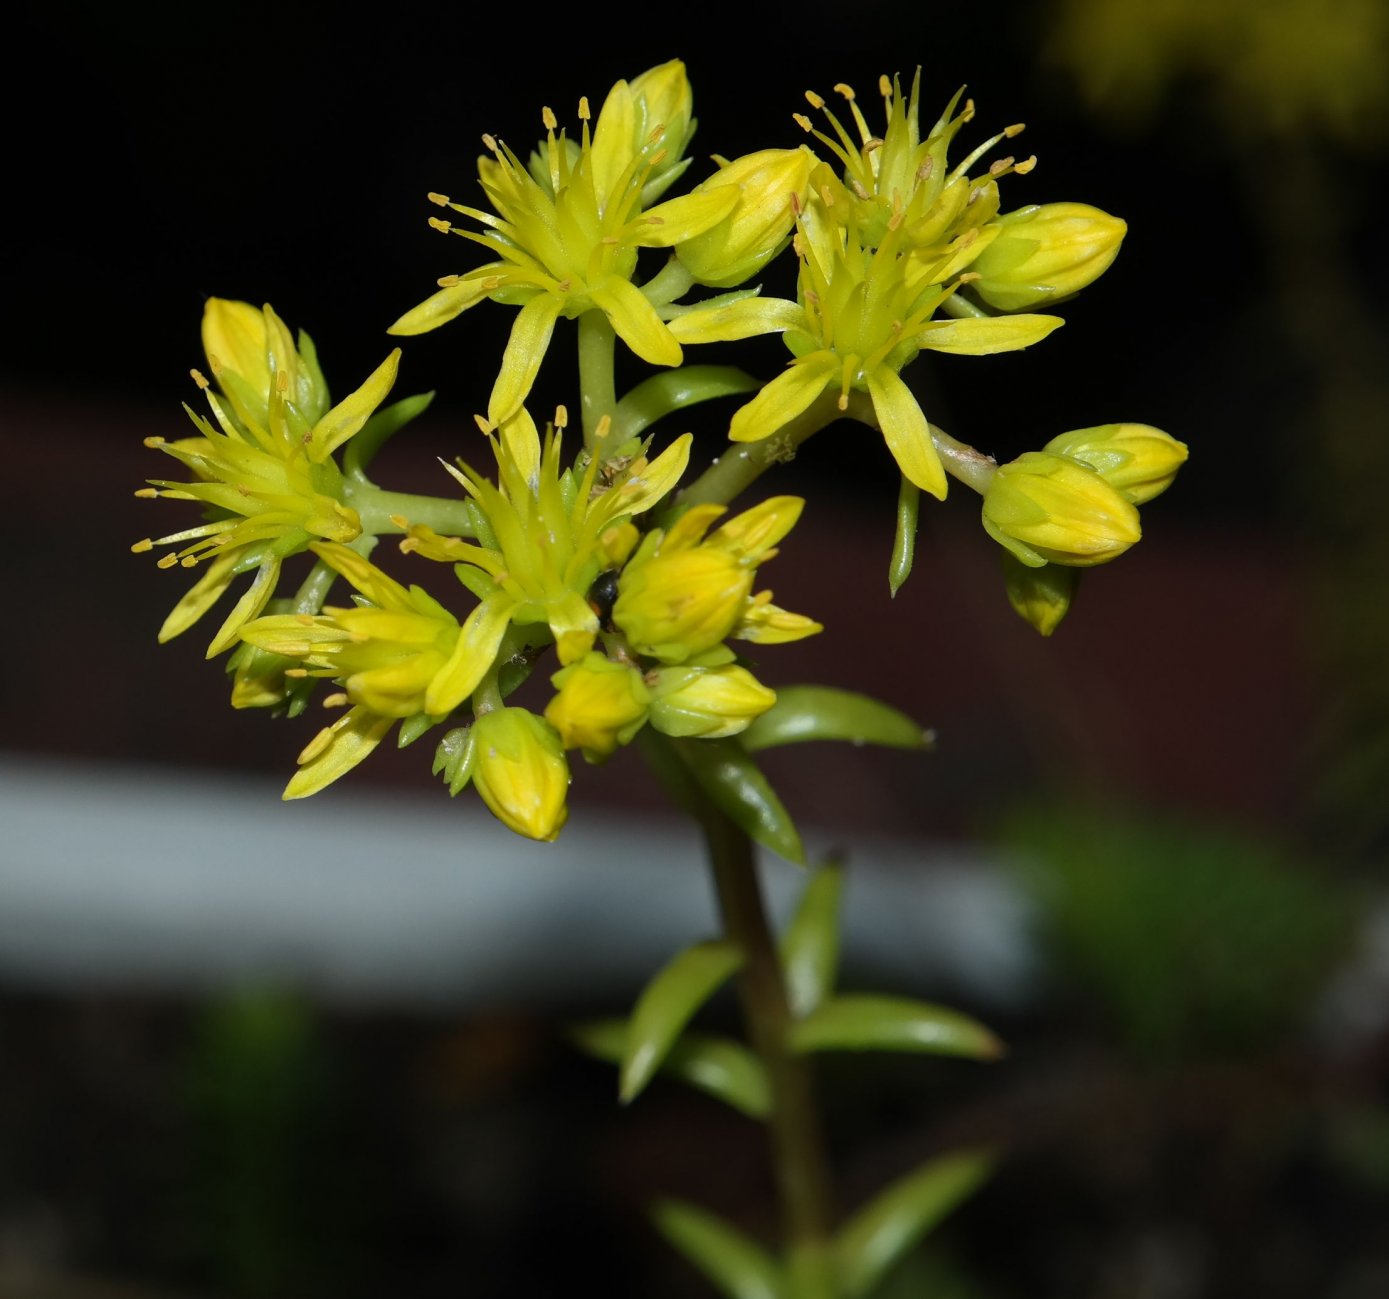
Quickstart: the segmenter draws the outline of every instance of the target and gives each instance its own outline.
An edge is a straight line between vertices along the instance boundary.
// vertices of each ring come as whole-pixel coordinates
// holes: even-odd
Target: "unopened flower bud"
[[[1127,228],[1124,221],[1088,205],[1071,202],[1029,206],[997,218],[1000,232],[969,268],[980,276],[970,287],[985,303],[1003,312],[1024,311],[1074,295],[1098,278],[1114,261]]]
[[[1189,456],[1186,445],[1157,428],[1143,424],[1115,423],[1061,434],[1046,444],[1045,450],[1076,459],[1098,472],[1131,503],[1140,505],[1162,493],[1171,485],[1177,471]]]
[[[613,662],[600,653],[592,652],[557,673],[550,679],[558,692],[547,705],[543,716],[557,732],[565,749],[580,748],[589,762],[597,762],[611,755],[615,748],[629,742],[646,720],[651,695],[639,671],[633,667]]]
[[[753,584],[754,570],[726,550],[709,545],[659,551],[647,559],[639,555],[623,573],[612,619],[639,653],[668,662],[684,661],[722,642],[739,622]]]
[[[761,684],[745,669],[735,665],[715,667],[680,667],[659,669],[651,674],[651,722],[656,729],[668,735],[680,737],[723,738],[739,733],[775,703],[776,694]]]
[[[657,166],[661,172],[680,162],[692,131],[692,91],[683,61],[674,59],[644,71],[629,83],[636,110],[636,150],[652,152],[663,149],[666,155]],[[651,139],[657,128],[661,128],[659,139]]]
[[[792,150],[767,149],[735,159],[697,187],[697,192],[735,185],[741,194],[732,212],[711,229],[676,246],[678,259],[700,283],[725,289],[739,284],[759,272],[785,245],[795,220],[794,196],[805,195],[813,156],[803,147]]]
[[[213,298],[205,304],[202,326],[203,347],[214,379],[240,413],[263,428],[267,427],[271,393],[277,391],[295,405],[311,425],[327,410],[330,401],[309,340],[301,333],[298,347],[285,324],[268,305],[262,309],[245,302]]]
[[[511,830],[535,840],[553,841],[567,819],[567,790],[571,777],[559,737],[547,722],[523,708],[505,707],[481,715],[471,729],[471,779],[478,792],[491,812]]]
[[[1079,575],[1074,568],[1052,563],[1037,567],[1029,567],[1020,562],[1010,551],[1004,550],[1002,554],[1007,596],[1014,611],[1044,637],[1049,637],[1068,613],[1077,584]]]
[[[985,530],[1024,564],[1035,569],[1048,562],[1072,566],[1090,566],[1113,560],[1141,538],[1139,512],[1095,470],[1066,456],[1043,452],[1030,452],[998,468],[983,497],[982,519]]]

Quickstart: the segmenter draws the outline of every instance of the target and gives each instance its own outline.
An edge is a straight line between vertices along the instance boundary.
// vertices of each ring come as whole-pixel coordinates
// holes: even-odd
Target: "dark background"
[[[75,815],[105,762],[287,775],[309,727],[231,711],[197,635],[157,648],[153,633],[186,579],[126,550],[161,525],[130,492],[163,466],[140,438],[179,435],[207,296],[264,301],[313,335],[335,396],[351,390],[392,346],[383,329],[471,257],[427,228],[430,189],[469,199],[483,130],[528,147],[545,103],[569,123],[577,100],[671,56],[685,59],[695,90],[697,157],[799,143],[803,91],[850,81],[874,122],[878,74],[921,66],[926,119],[964,82],[979,108],[966,147],[1018,119],[1038,170],[1004,183],[1004,206],[1073,199],[1123,215],[1131,231],[1109,274],[1061,311],[1067,327],[1030,352],[994,358],[922,358],[908,374],[933,422],[1004,460],[1069,429],[1122,419],[1158,424],[1189,444],[1192,458],[1172,491],[1145,509],[1142,545],[1086,580],[1069,622],[1044,642],[1011,614],[970,494],[961,487],[924,523],[915,576],[894,603],[885,592],[896,478],[879,440],[850,425],[817,437],[780,480],[812,503],[769,574],[782,604],[823,618],[826,635],[763,660],[766,678],[869,687],[940,730],[936,755],[784,754],[769,764],[792,809],[828,829],[1036,848],[1074,903],[1096,879],[1064,872],[1086,856],[1129,863],[1111,908],[1042,909],[1058,993],[1026,1012],[995,1011],[1029,1064],[984,1088],[941,1067],[826,1072],[838,1153],[869,1189],[876,1152],[998,1138],[1019,1153],[903,1295],[1371,1294],[1384,1275],[1384,1021],[1347,1056],[1319,1055],[1304,1012],[1353,956],[1382,899],[1389,759],[1386,471],[1385,101],[1357,81],[1357,48],[1389,75],[1381,5],[1354,0],[1325,9],[1344,42],[1289,44],[1287,73],[1244,83],[1239,22],[1226,54],[1176,53],[1151,95],[1090,97],[1051,5],[588,6],[551,17],[523,7],[188,6],[173,16],[99,6],[26,7],[13,32],[7,132],[8,334],[0,362],[1,516],[12,596],[0,672],[9,756],[67,762]],[[2,980],[5,1125],[0,1134],[0,1283],[27,1294],[530,1294],[608,1266],[614,1293],[699,1293],[645,1232],[639,1206],[672,1184],[760,1228],[755,1147],[731,1120],[681,1096],[616,1116],[603,1078],[556,1043],[556,1007],[514,998],[482,1015],[403,1009],[369,1014],[320,1002],[309,986],[194,997]],[[485,404],[510,313],[485,303],[440,332],[407,342],[398,393],[439,388],[431,413],[388,454],[402,487],[439,487],[435,455],[478,454],[469,416]],[[664,806],[637,763],[577,772],[573,797],[615,811]],[[430,794],[425,752],[382,753],[349,777],[361,792]],[[541,393],[573,403],[561,326]],[[717,455],[726,411],[693,414],[699,455]],[[1193,940],[1221,955],[1178,997]],[[1141,959],[1164,971],[1144,992],[1114,993]],[[1253,967],[1279,1009],[1228,990]],[[764,339],[741,362],[771,375],[784,357]],[[34,1247],[33,1203],[57,1226]],[[1305,110],[1309,82],[1336,111]]]

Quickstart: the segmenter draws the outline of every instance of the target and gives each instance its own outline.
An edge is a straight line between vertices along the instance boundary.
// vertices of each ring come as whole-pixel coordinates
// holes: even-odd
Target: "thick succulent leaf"
[[[686,1033],[676,1042],[660,1065],[658,1072],[677,1079],[701,1090],[752,1118],[765,1119],[770,1111],[770,1091],[764,1068],[754,1054],[740,1043],[717,1036]],[[622,1018],[583,1023],[570,1034],[578,1046],[592,1056],[619,1065],[625,1056],[628,1038],[628,1022]]]
[[[841,1294],[848,1299],[869,1295],[898,1261],[922,1238],[983,1182],[992,1170],[993,1158],[986,1152],[959,1152],[931,1161],[889,1186],[850,1219],[838,1234],[834,1245],[836,1269]]]
[[[691,1017],[742,963],[740,951],[728,941],[713,941],[695,945],[677,954],[650,981],[638,999],[630,1021],[620,1069],[620,1100],[627,1104],[643,1090],[660,1067]]]
[[[804,864],[804,850],[800,836],[789,814],[754,761],[737,739],[698,739],[680,742],[679,750],[691,774],[714,804],[757,843],[799,864]]]
[[[727,1299],[783,1299],[787,1291],[782,1269],[768,1252],[721,1218],[688,1202],[669,1200],[657,1205],[653,1212],[654,1223],[671,1245],[687,1258]]]
[[[756,719],[741,736],[742,745],[752,752],[787,744],[818,740],[833,740],[895,748],[919,750],[930,747],[935,736],[900,711],[870,697],[854,692],[812,684],[779,688],[776,705]]]
[[[844,873],[839,863],[829,863],[816,870],[807,884],[796,912],[781,941],[780,950],[788,996],[793,1014],[802,1017],[814,1011],[832,991],[837,973],[840,947],[839,915]]]
[[[836,996],[794,1025],[790,1032],[790,1045],[798,1052],[829,1050],[876,1050],[949,1055],[980,1060],[992,1060],[1003,1054],[1003,1045],[990,1030],[969,1017],[947,1008],[909,999],[876,995]]]
[[[913,566],[920,500],[920,489],[904,475],[900,482],[896,519],[896,528],[889,570],[890,591],[894,597],[910,575]]]
[[[654,375],[640,383],[626,394],[617,405],[610,440],[613,445],[618,445],[635,436],[666,415],[698,403],[721,397],[756,391],[760,385],[756,379],[735,366],[692,365]]]

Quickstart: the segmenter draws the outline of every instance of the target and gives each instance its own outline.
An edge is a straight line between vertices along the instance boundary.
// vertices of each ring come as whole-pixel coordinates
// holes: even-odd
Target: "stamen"
[[[488,421],[485,416],[478,414],[474,414],[473,418],[479,430],[485,435],[490,435],[495,426]]]
[[[818,110],[825,108],[825,100],[817,93],[808,89],[804,94],[805,99],[814,108]]]
[[[195,384],[202,390],[208,389],[211,386],[205,376],[197,369],[194,368],[189,372]]]
[[[806,133],[810,133],[813,129],[813,125],[810,119],[805,115],[801,113],[793,113],[792,118]]]
[[[223,368],[220,358],[214,354],[208,353],[208,359],[209,365],[215,375],[219,375]]]
[[[155,435],[147,437],[143,440],[143,445],[148,448],[153,449],[159,448],[165,445],[166,441],[163,437]]]
[[[568,427],[568,414],[567,407],[563,404],[558,404],[555,409],[554,424],[555,428],[562,430]]]
[[[847,101],[851,103],[855,101],[855,93],[852,87],[845,83],[840,82],[834,85],[833,89]]]
[[[297,679],[304,679],[308,677],[309,673],[308,669],[300,667],[285,669],[283,675]]]
[[[180,559],[180,566],[189,569],[196,567],[199,557],[195,555],[189,555]]]
[[[321,705],[325,708],[331,708],[345,706],[350,702],[346,692],[337,692],[324,698]]]
[[[436,280],[437,286],[443,288],[453,287],[461,282],[461,276],[457,274],[452,274],[441,277]]]
[[[160,494],[156,489],[151,487],[136,490],[134,493],[135,497],[143,499],[157,499]]]
[[[329,727],[319,732],[300,754],[298,760],[299,765],[303,765],[311,762],[325,751],[332,742],[334,734],[333,729]]]
[[[886,100],[891,100],[892,96],[892,84],[887,76],[884,74],[879,77],[879,87],[880,95]]]
[[[917,179],[924,182],[930,178],[933,173],[934,167],[934,159],[932,155],[927,155],[917,170],[916,175]]]
[[[410,527],[409,520],[404,516],[399,514],[389,516],[391,524],[404,530]]]
[[[287,371],[283,370],[277,372],[276,377],[276,389],[282,395],[288,391],[289,383],[289,376]]]
[[[428,220],[428,224],[431,228],[444,233],[450,232],[452,228],[452,223],[445,219],[431,216]]]
[[[542,121],[547,131],[553,131],[558,125],[556,116],[548,106],[542,107]]]
[[[1006,157],[998,159],[991,163],[988,170],[991,177],[997,177],[1006,172],[1015,165],[1015,159],[1011,157]]]
[[[1017,123],[1004,128],[1004,136],[1008,138],[1013,138],[1025,130],[1025,123]]]
[[[611,416],[605,413],[599,420],[596,425],[594,431],[594,436],[595,440],[601,440],[606,438],[612,426],[612,420]]]
[[[133,544],[130,548],[131,553],[146,553],[153,549],[153,543],[152,539],[147,538]]]
[[[178,557],[172,554],[168,554],[161,557],[157,562],[157,567],[164,569],[172,568],[178,564]]]
[[[447,206],[450,200],[447,195],[431,191],[427,195],[428,201],[439,206]]]
[[[1020,175],[1025,175],[1034,170],[1037,164],[1037,159],[1036,155],[1031,155],[1030,157],[1017,164],[1014,169],[1015,174]]]
[[[589,101],[587,96],[581,96],[578,105],[578,116],[580,120],[586,122],[590,120],[591,116]]]
[[[484,145],[488,150],[494,154],[499,154],[498,142],[495,137],[488,133],[484,133],[481,138]]]

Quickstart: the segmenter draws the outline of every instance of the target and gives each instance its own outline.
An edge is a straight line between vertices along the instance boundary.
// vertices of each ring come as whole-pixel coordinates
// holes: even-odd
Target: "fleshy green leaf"
[[[829,687],[804,685],[779,688],[776,705],[756,719],[740,737],[744,747],[753,752],[786,744],[820,740],[834,740],[896,748],[920,750],[931,746],[935,735],[898,710],[865,695]]]
[[[835,1242],[835,1260],[841,1295],[851,1299],[869,1294],[892,1268],[914,1245],[978,1187],[992,1170],[993,1159],[987,1152],[959,1152],[932,1161],[887,1187],[843,1226]]]
[[[840,946],[839,915],[844,873],[838,863],[827,863],[814,873],[805,888],[798,908],[781,941],[781,956],[790,1004],[794,1015],[801,1018],[816,1009],[832,989],[837,972]]]
[[[614,413],[613,429],[609,435],[610,444],[617,445],[640,434],[649,426],[670,413],[698,403],[726,396],[756,391],[760,385],[756,379],[735,366],[691,365],[653,375],[629,391],[619,402]]]
[[[913,566],[921,490],[904,475],[900,481],[896,520],[896,529],[889,571],[890,590],[894,597],[908,578]]]
[[[738,967],[743,959],[737,948],[727,941],[712,941],[695,945],[677,954],[649,982],[637,1002],[631,1018],[620,1070],[620,1100],[627,1104],[643,1090],[667,1056],[689,1019]]]
[[[800,836],[789,814],[763,774],[737,739],[699,739],[679,743],[679,750],[690,772],[714,804],[756,842],[798,864],[804,864],[804,850]]]
[[[706,1092],[752,1118],[764,1120],[770,1111],[770,1092],[763,1065],[749,1049],[737,1042],[716,1036],[686,1033],[676,1042],[660,1065],[659,1071]],[[620,1018],[582,1024],[571,1032],[577,1045],[592,1056],[619,1065],[626,1054],[628,1023]]]
[[[768,1252],[721,1218],[688,1202],[669,1200],[657,1205],[653,1212],[655,1224],[670,1244],[686,1257],[727,1299],[782,1299],[786,1292],[781,1268]]]
[[[920,1001],[879,995],[836,996],[790,1028],[790,1045],[798,1052],[826,1050],[875,1050],[940,1054],[983,1060],[997,1059],[1005,1051],[1000,1041],[989,1029],[959,1012]]]

